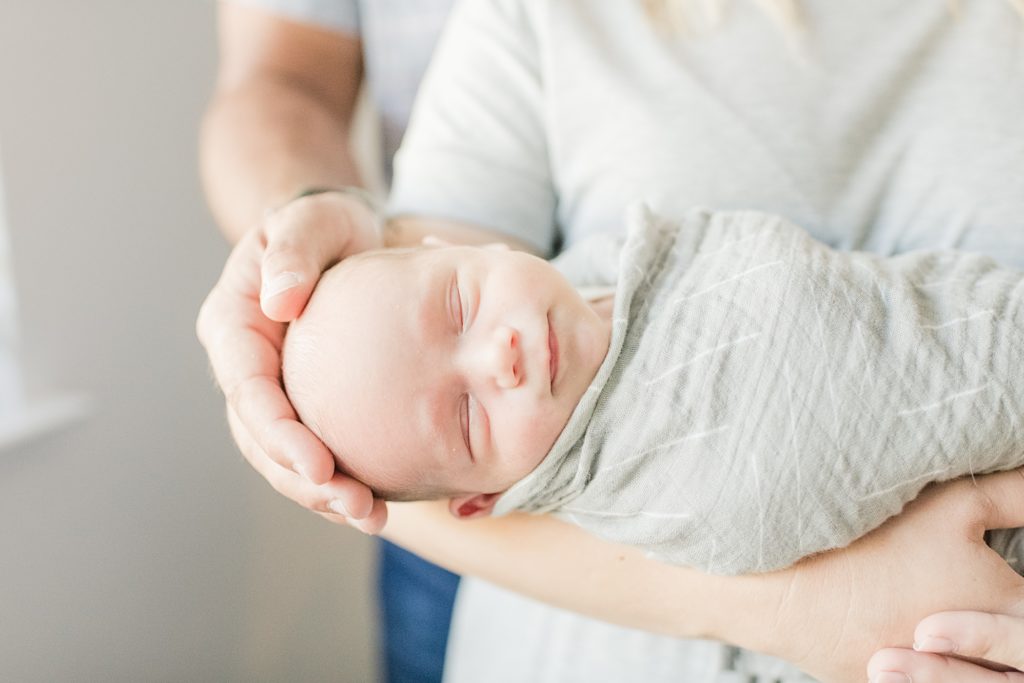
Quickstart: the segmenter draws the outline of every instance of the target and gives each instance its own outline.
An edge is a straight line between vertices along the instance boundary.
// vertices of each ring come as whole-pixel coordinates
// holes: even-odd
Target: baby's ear
[[[468,494],[450,499],[449,508],[452,515],[460,519],[467,519],[486,516],[490,515],[501,493],[492,493],[488,494]]]

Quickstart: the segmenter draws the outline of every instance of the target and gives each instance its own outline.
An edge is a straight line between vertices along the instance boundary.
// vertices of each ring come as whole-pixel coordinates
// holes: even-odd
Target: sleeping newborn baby
[[[285,387],[301,419],[336,453],[339,467],[390,500],[449,498],[452,512],[461,518],[513,510],[554,512],[609,540],[640,546],[659,559],[716,573],[745,573],[782,568],[809,554],[846,545],[900,511],[929,482],[1024,465],[1024,275],[982,256],[950,251],[916,252],[890,258],[831,250],[783,219],[761,213],[693,211],[679,221],[663,220],[636,206],[625,239],[595,237],[551,263],[505,249],[441,246],[374,252],[347,259],[324,275],[304,313],[288,330],[283,351]],[[1002,553],[1017,556],[1018,533],[1009,532]],[[583,285],[614,291],[614,299],[580,293]]]
[[[378,496],[388,500],[452,499],[453,513],[468,517],[490,510],[499,495],[537,466],[563,429],[605,357],[610,333],[610,305],[602,318],[547,261],[495,245],[482,248],[444,246],[376,251],[350,257],[324,274],[301,317],[289,327],[283,352],[284,385],[301,418],[337,455],[339,468],[370,486]]]

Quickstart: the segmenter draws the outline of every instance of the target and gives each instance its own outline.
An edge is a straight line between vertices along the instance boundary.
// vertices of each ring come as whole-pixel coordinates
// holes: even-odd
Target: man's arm
[[[342,513],[364,531],[374,531],[384,524],[387,508],[362,484],[336,473],[332,453],[298,420],[280,384],[280,348],[286,322],[299,314],[323,268],[340,257],[379,244],[373,215],[356,199],[335,194],[311,197],[292,203],[264,221],[264,215],[304,188],[352,184],[357,178],[349,150],[349,130],[362,70],[359,40],[355,37],[303,25],[228,1],[219,6],[220,64],[216,88],[203,123],[200,150],[204,187],[221,230],[236,245],[220,278],[202,306],[197,321],[197,335],[207,351],[214,374],[227,399],[228,418],[235,440],[246,459],[277,490],[306,507]]]
[[[350,127],[363,71],[360,38],[294,22],[227,0],[219,5],[220,62],[214,94],[203,121],[200,142],[201,174],[208,201],[222,231],[233,243],[262,220],[265,211],[279,206],[305,188],[350,185],[359,183],[349,144]]]

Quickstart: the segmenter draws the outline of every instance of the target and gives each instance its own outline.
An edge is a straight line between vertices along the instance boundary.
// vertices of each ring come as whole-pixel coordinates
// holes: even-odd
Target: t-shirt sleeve
[[[357,0],[227,0],[242,5],[258,8],[294,21],[310,24],[347,34],[359,34],[359,12]]]
[[[555,194],[552,182],[543,112],[543,85],[536,29],[536,12],[531,0],[464,0],[455,7],[427,73],[413,111],[411,123],[395,161],[395,177],[389,205],[390,215],[419,215],[470,223],[514,236],[534,246],[541,253],[550,254],[555,242]]]

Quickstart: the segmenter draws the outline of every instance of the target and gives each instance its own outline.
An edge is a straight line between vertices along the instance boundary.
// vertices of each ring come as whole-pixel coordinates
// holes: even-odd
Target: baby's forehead
[[[454,259],[464,263],[479,247],[422,245],[413,247],[374,250],[355,255],[340,262],[325,272],[315,290],[305,313],[310,313],[309,317],[320,317],[326,311],[334,312],[332,317],[343,317],[346,309],[358,303],[377,302],[381,306],[368,309],[360,306],[364,316],[376,315],[387,319],[389,310],[387,305],[414,297],[425,284],[424,279],[438,268],[446,267]]]
[[[394,281],[411,269],[422,268],[417,263],[422,252],[418,249],[386,250],[366,252],[348,258],[331,267],[321,277],[306,307],[297,322],[304,325],[323,324],[328,320],[345,314],[345,310],[382,294],[393,287]]]
[[[431,386],[422,368],[423,347],[410,343],[420,332],[422,302],[432,302],[434,295],[422,286],[438,279],[416,265],[425,260],[425,268],[439,255],[438,264],[449,263],[441,249],[429,247],[369,253],[355,257],[328,272],[300,320],[304,328],[291,347],[310,352],[295,367],[302,366],[301,382],[308,387],[307,415],[317,421],[321,438],[338,454],[348,453],[352,474],[396,487],[425,477],[423,465],[445,459],[423,443],[437,444],[436,438],[423,438],[433,430],[423,428],[422,407],[431,404],[425,391]]]
[[[396,346],[408,341],[409,333],[414,331],[423,273],[428,272],[424,259],[437,249],[415,247],[404,249],[382,250],[356,255],[332,268],[323,276],[305,310],[295,323],[293,348],[302,348],[309,352],[310,364],[329,376],[342,369],[352,371],[353,362],[364,370],[375,369],[374,375],[385,377],[400,371]],[[356,386],[343,387],[356,392]]]
[[[322,277],[321,282],[326,278],[336,279],[351,276],[357,277],[370,275],[377,271],[398,269],[414,265],[421,260],[433,250],[424,246],[378,249],[359,253],[344,259],[333,266]]]

